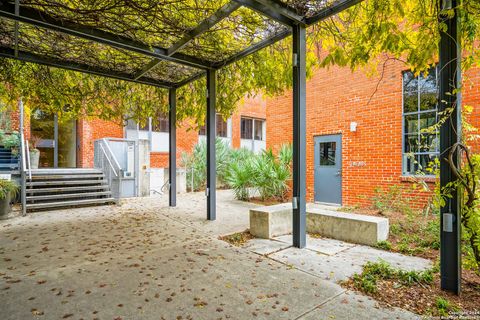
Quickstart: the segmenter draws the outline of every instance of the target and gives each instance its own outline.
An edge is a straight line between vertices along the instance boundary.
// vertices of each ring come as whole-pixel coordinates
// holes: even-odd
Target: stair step
[[[3,169],[18,169],[18,164],[16,163],[12,163],[8,164],[0,163],[0,170]]]
[[[92,190],[108,190],[109,188],[108,184],[103,184],[105,185],[89,186],[82,186],[66,187],[48,188],[30,189],[26,189],[27,194],[28,193],[49,193],[64,192],[68,193],[68,192]]]
[[[111,196],[111,192],[109,191],[101,191],[97,192],[93,192],[75,193],[66,194],[68,193],[59,194],[45,195],[38,196],[40,195],[28,196],[26,198],[27,201],[34,201],[49,200],[60,199],[81,198],[97,197],[102,196]]]
[[[44,186],[63,185],[83,185],[98,184],[107,185],[105,181],[103,180],[66,180],[64,181],[50,181],[26,182],[26,186]]]
[[[102,171],[98,169],[88,168],[55,168],[41,168],[37,169],[32,169],[32,175],[66,175],[70,175],[91,174],[99,174],[103,173]]]
[[[27,210],[38,209],[46,209],[64,207],[80,206],[98,204],[103,204],[114,203],[115,199],[110,197],[110,198],[93,199],[79,200],[66,201],[54,202],[48,202],[29,204],[25,205]]]
[[[103,173],[99,173],[95,174],[79,174],[65,175],[61,174],[55,175],[32,175],[32,180],[50,180],[71,179],[86,179],[99,178],[103,178],[105,177]]]

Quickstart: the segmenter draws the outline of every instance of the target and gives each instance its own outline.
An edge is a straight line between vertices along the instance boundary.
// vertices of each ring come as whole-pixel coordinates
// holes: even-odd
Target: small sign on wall
[[[6,180],[10,181],[11,179],[11,174],[0,174],[0,179],[5,180]]]
[[[352,167],[366,167],[366,162],[364,161],[352,161],[351,164]]]

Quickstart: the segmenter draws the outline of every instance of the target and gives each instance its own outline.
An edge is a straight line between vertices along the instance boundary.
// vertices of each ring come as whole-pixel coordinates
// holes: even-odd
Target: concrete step
[[[35,180],[35,181],[40,180],[54,180],[75,179],[102,179],[106,176],[102,173],[98,173],[94,174],[74,174],[66,175],[68,174],[47,175],[33,175],[32,173],[32,181]]]
[[[61,199],[84,198],[95,198],[104,197],[106,196],[111,197],[111,192],[109,191],[99,191],[98,192],[94,192],[72,193],[60,193],[48,195],[38,195],[28,196],[26,197],[27,201],[34,201],[34,202],[38,201],[53,200]]]
[[[66,207],[79,207],[89,205],[100,205],[111,204],[115,203],[115,199],[110,197],[110,198],[95,199],[75,200],[70,201],[48,202],[28,204],[26,206],[26,210],[42,209],[46,209]]]
[[[27,187],[26,192],[29,194],[36,193],[34,194],[45,193],[70,193],[78,191],[85,191],[104,190],[108,190],[109,186],[106,184],[101,184],[103,185],[89,186],[82,186],[64,187],[48,188],[28,189]]]
[[[33,182],[27,181],[26,184],[27,187],[39,187],[46,186],[65,185],[99,185],[99,184],[103,185],[107,185],[106,181],[102,180],[66,180],[64,181],[43,181]]]

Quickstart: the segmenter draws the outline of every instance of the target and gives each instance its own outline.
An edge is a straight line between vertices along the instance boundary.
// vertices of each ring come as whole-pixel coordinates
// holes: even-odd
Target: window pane
[[[403,118],[405,118],[405,122],[404,126],[405,134],[410,134],[419,132],[418,131],[418,114],[414,114],[412,115],[408,115]]]
[[[435,154],[430,154],[426,155],[419,155],[418,158],[418,170],[416,171],[420,171],[429,174],[433,174],[433,173],[435,169],[436,163],[435,161],[438,156]]]
[[[254,137],[255,140],[263,140],[263,121],[261,120],[255,120],[254,123],[255,124]]]
[[[403,96],[404,104],[404,113],[414,112],[418,111],[418,80],[412,72],[404,72],[403,77],[403,88],[404,98]]]
[[[437,113],[435,112],[427,112],[429,113],[424,113],[420,114],[420,130],[422,130],[424,131],[428,129],[434,129],[430,127],[434,126],[437,122]]]
[[[223,117],[219,115],[216,115],[216,135],[220,137],[227,137],[228,135],[228,129],[227,122],[223,120]]]
[[[404,158],[405,164],[405,169],[404,174],[415,175],[418,169],[418,162],[417,160],[418,156],[411,154],[406,154]]]
[[[253,120],[251,119],[241,118],[241,139],[252,139],[252,130]]]
[[[320,143],[320,165],[330,166],[331,165],[335,165],[335,164],[336,142],[322,142],[324,143]]]
[[[420,143],[419,148],[421,152],[432,152],[434,153],[439,151],[439,140],[437,135],[435,134],[422,134],[420,137]]]
[[[414,152],[418,152],[418,143],[419,137],[418,139],[418,134],[413,134],[415,135],[405,135],[405,139],[404,142],[405,146],[404,151],[406,153]]]
[[[436,109],[437,103],[437,86],[436,73],[435,69],[431,69],[428,75],[422,75],[419,80],[420,94],[420,110],[432,110]]]

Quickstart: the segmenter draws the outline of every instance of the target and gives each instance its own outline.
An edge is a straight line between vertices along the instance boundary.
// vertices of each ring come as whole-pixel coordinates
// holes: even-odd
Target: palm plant
[[[226,177],[226,182],[233,190],[236,199],[239,200],[245,201],[249,199],[250,195],[249,189],[253,186],[252,181],[252,167],[250,158],[240,162],[232,162],[229,168],[228,173]]]

